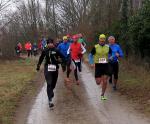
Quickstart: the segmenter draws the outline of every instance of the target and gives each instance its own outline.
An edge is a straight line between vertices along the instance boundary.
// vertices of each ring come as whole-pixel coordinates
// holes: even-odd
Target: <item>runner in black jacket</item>
[[[52,102],[52,98],[54,97],[54,93],[53,91],[56,85],[56,84],[58,77],[58,73],[59,65],[57,65],[61,62],[59,60],[65,57],[63,57],[63,56],[55,47],[52,39],[48,39],[47,42],[47,48],[46,48],[43,50],[39,59],[39,61],[37,65],[37,71],[41,70],[40,69],[40,66],[45,58],[44,73],[47,84],[47,93],[49,101],[49,106],[50,108],[54,106],[54,104]]]

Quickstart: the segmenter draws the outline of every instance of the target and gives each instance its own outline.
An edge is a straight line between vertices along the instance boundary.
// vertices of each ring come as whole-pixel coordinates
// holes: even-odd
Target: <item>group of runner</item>
[[[83,47],[84,42],[80,43],[80,39],[79,35],[74,35],[71,40],[66,36],[63,37],[63,42],[58,45],[57,48],[61,53],[62,55],[63,53],[64,59],[63,57],[62,68],[64,73],[67,69],[67,78],[64,80],[69,81],[70,81],[69,77],[71,70],[71,64],[74,70],[74,74],[76,81],[77,85],[79,85],[78,72],[78,71],[81,72],[81,63],[83,54],[87,51],[86,50],[84,46]],[[73,42],[70,42],[71,41]]]
[[[29,41],[25,42],[24,47],[21,46],[24,46],[20,43],[22,42],[18,42],[15,47],[15,51],[17,56],[20,56],[22,54],[20,53],[25,53],[26,52],[27,53],[27,57],[31,57],[33,54],[34,56],[38,55],[38,53],[45,49],[47,45],[47,43],[46,38],[42,37],[38,42],[39,43],[36,42],[32,43]]]
[[[105,93],[107,86],[108,78],[111,84],[113,81],[113,89],[116,90],[117,90],[117,84],[118,78],[119,66],[118,61],[119,63],[119,59],[123,57],[123,53],[122,50],[118,44],[116,43],[115,38],[116,37],[112,36],[108,37],[109,44],[106,44],[106,36],[103,34],[102,33],[99,37],[99,43],[95,45],[89,55],[89,62],[93,68],[94,66],[95,68],[95,78],[97,85],[100,85],[101,83],[102,91],[101,96],[101,100],[107,100],[107,96],[106,98]]]
[[[15,47],[16,55],[19,57],[21,54],[21,52],[22,54],[24,49],[26,52],[27,54],[27,57],[29,57],[33,55],[36,56],[38,53],[38,47],[37,43],[33,43],[33,44],[29,41],[28,40],[25,44],[23,49],[22,45],[19,41]]]
[[[46,46],[43,50],[39,59],[39,61],[37,65],[37,71],[39,71],[42,63],[45,58],[44,73],[47,84],[47,93],[49,102],[49,106],[50,108],[54,106],[52,100],[54,96],[54,92],[53,91],[56,85],[57,80],[58,78],[59,68],[59,64],[61,64],[63,72],[66,72],[66,76],[65,80],[66,82],[70,82],[70,78],[69,78],[71,71],[74,71],[74,75],[76,83],[78,86],[80,84],[78,76],[78,72],[82,72],[82,59],[83,55],[86,51],[85,46],[86,48],[86,44],[82,34],[78,34],[71,37],[69,36],[71,35],[67,35],[63,37],[63,41],[59,42],[60,43],[55,44],[53,39],[50,38],[45,41],[47,41]],[[111,36],[108,38],[109,44],[106,44],[106,36],[102,33],[99,37],[99,43],[95,45],[89,55],[89,62],[92,67],[95,67],[95,76],[96,82],[99,86],[101,83],[102,89],[101,100],[106,100],[105,93],[107,86],[107,82],[109,78],[110,82],[114,82],[114,87],[113,85],[114,90],[117,90],[117,84],[119,67],[118,62],[119,58],[123,57],[123,53],[119,45],[115,43],[115,37]],[[114,75],[114,78],[110,78],[108,77],[113,77],[111,76]],[[111,80],[114,79],[114,81]]]

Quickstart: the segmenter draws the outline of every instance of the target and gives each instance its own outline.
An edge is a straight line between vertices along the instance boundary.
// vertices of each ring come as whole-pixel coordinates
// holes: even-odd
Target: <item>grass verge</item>
[[[147,70],[143,67],[135,64],[131,61],[129,60],[127,61],[125,60],[121,62],[120,67],[120,80],[119,78],[120,82],[119,87],[120,92],[124,95],[127,95],[128,98],[132,100],[136,103],[138,103],[137,109],[140,110],[145,113],[149,115],[147,116],[150,116],[150,75],[149,77],[150,72],[147,68]]]
[[[16,109],[17,109],[19,101],[26,91],[27,93],[28,89],[30,89],[30,93],[34,92],[34,88],[31,81],[35,76],[36,73],[35,68],[35,61],[28,59],[22,60],[24,59],[19,59],[21,60],[5,61],[0,61],[0,69],[1,67],[0,76],[1,74],[0,79],[0,123],[3,124],[12,124]]]

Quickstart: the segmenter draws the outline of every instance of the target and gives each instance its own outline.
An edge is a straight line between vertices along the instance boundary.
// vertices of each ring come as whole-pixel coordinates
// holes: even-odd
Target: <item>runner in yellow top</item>
[[[103,34],[102,33],[99,37],[99,43],[94,46],[90,54],[92,56],[94,56],[94,61],[90,63],[92,65],[90,66],[95,66],[95,77],[97,85],[100,85],[101,83],[102,89],[101,100],[107,100],[107,99],[104,95],[107,87],[107,83],[109,72],[108,64],[109,54],[112,54],[112,52],[111,48],[107,45],[106,46],[105,40],[106,42],[106,36]]]

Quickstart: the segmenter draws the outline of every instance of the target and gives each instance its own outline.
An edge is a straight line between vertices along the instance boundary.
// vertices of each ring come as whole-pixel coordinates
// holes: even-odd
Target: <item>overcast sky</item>
[[[16,5],[17,7],[21,1],[23,1],[27,2],[27,0],[0,0],[0,3],[5,3],[9,1],[9,2],[8,6],[9,5],[6,9],[5,7],[5,11],[8,11],[13,12],[17,10],[17,9]],[[41,5],[44,6],[44,0],[39,0]]]

